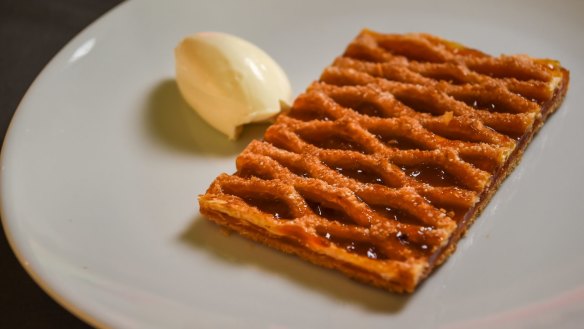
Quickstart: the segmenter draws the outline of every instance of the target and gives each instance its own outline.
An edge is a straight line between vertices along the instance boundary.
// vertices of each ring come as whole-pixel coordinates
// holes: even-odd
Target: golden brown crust
[[[390,35],[364,30],[323,73],[266,132],[263,141],[253,141],[237,159],[237,174],[221,174],[199,199],[201,212],[210,219],[247,237],[285,252],[295,254],[316,264],[338,270],[355,279],[396,292],[410,292],[455,250],[457,242],[486,205],[502,181],[518,163],[525,148],[548,116],[560,106],[568,87],[569,75],[556,61],[535,59],[523,55],[494,57],[440,38],[424,34]]]

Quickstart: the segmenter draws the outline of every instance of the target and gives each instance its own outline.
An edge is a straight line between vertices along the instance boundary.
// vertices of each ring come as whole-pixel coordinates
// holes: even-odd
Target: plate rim
[[[108,328],[110,325],[94,316],[90,312],[79,307],[72,301],[76,299],[65,292],[60,292],[57,284],[52,283],[46,277],[41,274],[42,270],[36,261],[31,261],[27,255],[28,245],[18,242],[19,238],[14,234],[20,230],[14,224],[13,216],[8,214],[10,206],[7,206],[5,180],[6,173],[5,168],[7,148],[13,138],[16,122],[18,122],[25,105],[46,78],[48,72],[60,58],[72,48],[76,48],[97,26],[101,25],[103,20],[130,6],[136,0],[125,0],[113,6],[77,32],[70,40],[66,41],[37,74],[22,96],[9,122],[0,150],[0,221],[9,247],[16,258],[19,265],[40,289],[59,305],[85,323],[97,328]]]
[[[41,275],[42,270],[35,268],[35,262],[30,262],[27,258],[23,247],[15,240],[19,240],[14,236],[14,230],[8,218],[13,216],[6,216],[7,208],[5,204],[6,200],[5,191],[4,178],[5,173],[3,169],[0,178],[0,191],[2,195],[0,198],[0,215],[2,220],[2,224],[9,245],[21,265],[37,285],[54,300],[60,305],[82,320],[93,326],[100,327],[106,327],[110,325],[91,314],[92,313],[79,307],[73,302],[75,296],[67,293],[59,292],[59,289],[55,289],[55,285]],[[0,165],[4,168],[5,159],[6,155],[5,150],[6,146],[12,138],[14,127],[14,123],[22,110],[23,106],[35,91],[46,79],[47,71],[50,67],[54,65],[56,60],[73,47],[80,45],[88,34],[107,17],[123,8],[128,8],[131,4],[135,4],[137,0],[123,2],[115,6],[84,28],[61,48],[47,63],[37,76],[29,87],[20,101],[14,113],[6,132],[0,155]]]

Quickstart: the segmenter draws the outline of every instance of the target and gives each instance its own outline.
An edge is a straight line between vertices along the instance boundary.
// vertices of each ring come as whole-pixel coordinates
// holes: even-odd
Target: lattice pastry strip
[[[312,246],[322,250],[331,249],[338,253],[338,249],[364,248],[368,255],[367,259],[361,259],[359,263],[382,260],[389,261],[392,267],[395,260],[412,262],[412,266],[417,266],[419,258],[442,247],[456,225],[443,213],[436,210],[414,191],[408,188],[398,191],[386,188],[372,192],[368,185],[349,180],[344,182],[347,186],[363,185],[358,197],[351,190],[341,186],[334,187],[318,180],[297,175],[270,157],[247,154],[250,150],[238,157],[238,170],[244,177],[256,174],[268,179],[253,177],[245,179],[234,176],[221,175],[209,190],[209,193],[228,196],[228,205],[235,208],[244,207],[255,208],[251,217],[256,224],[276,235],[284,235],[288,238],[297,238],[298,243],[308,242]],[[415,224],[388,220],[370,208],[372,204],[387,206],[387,200],[391,200],[391,206],[414,212],[418,220]],[[282,162],[294,160],[296,154],[276,149],[269,145],[254,142],[250,149],[259,148],[266,152],[270,151]],[[325,208],[337,210],[336,219],[323,219]],[[305,203],[317,199],[319,204],[314,211]],[[289,227],[297,227],[310,223],[305,230],[290,230]],[[301,213],[288,213],[288,209],[305,209]],[[339,257],[353,259],[354,255],[347,256],[344,251]],[[339,175],[334,171],[325,166],[329,171],[329,176]],[[269,178],[265,172],[266,163],[270,169]],[[309,170],[315,170],[312,165],[303,165]],[[286,181],[288,187],[283,189],[281,181]],[[274,209],[273,204],[278,204],[280,209]],[[288,217],[299,218],[288,222]],[[270,200],[268,204],[257,199]],[[263,191],[258,198],[257,189]],[[412,246],[404,248],[404,242]],[[344,239],[355,243],[344,243]],[[346,215],[338,215],[339,210]],[[418,232],[427,232],[424,236]],[[326,252],[333,256],[335,252]]]

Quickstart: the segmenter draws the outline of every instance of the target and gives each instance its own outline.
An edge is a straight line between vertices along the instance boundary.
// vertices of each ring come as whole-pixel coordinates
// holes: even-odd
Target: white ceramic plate
[[[406,2],[372,1],[347,2],[335,1],[151,1],[125,2],[79,35],[57,55],[33,84],[13,118],[2,152],[1,200],[4,225],[10,242],[25,268],[48,293],[76,315],[99,327],[134,328],[201,328],[205,327],[292,328],[348,327],[353,328],[530,328],[534,327],[577,328],[584,320],[584,212],[583,93],[584,56],[582,2],[508,1],[410,1]],[[296,94],[309,84],[363,27],[389,32],[428,31],[495,54],[524,52],[536,56],[557,58],[572,71],[572,87],[560,111],[551,118],[525,154],[524,159],[459,246],[459,250],[411,296],[397,296],[353,282],[340,275],[243,240],[236,236],[228,236],[199,216],[196,199],[218,173],[234,171],[234,157],[252,137],[259,137],[264,127],[248,128],[242,141],[233,144],[204,124],[181,100],[173,79],[173,48],[183,36],[199,31],[218,30],[245,37],[271,54],[289,74]]]

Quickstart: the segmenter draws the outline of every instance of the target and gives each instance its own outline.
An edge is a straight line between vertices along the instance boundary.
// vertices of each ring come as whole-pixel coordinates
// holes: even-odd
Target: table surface
[[[110,9],[119,4],[122,0],[53,0],[49,1],[27,0],[0,0],[0,43],[2,47],[0,54],[0,136],[2,144],[13,114],[26,91],[43,68],[60,49],[79,32]],[[51,299],[28,275],[20,265],[8,244],[2,227],[0,227],[0,328],[90,328]]]

